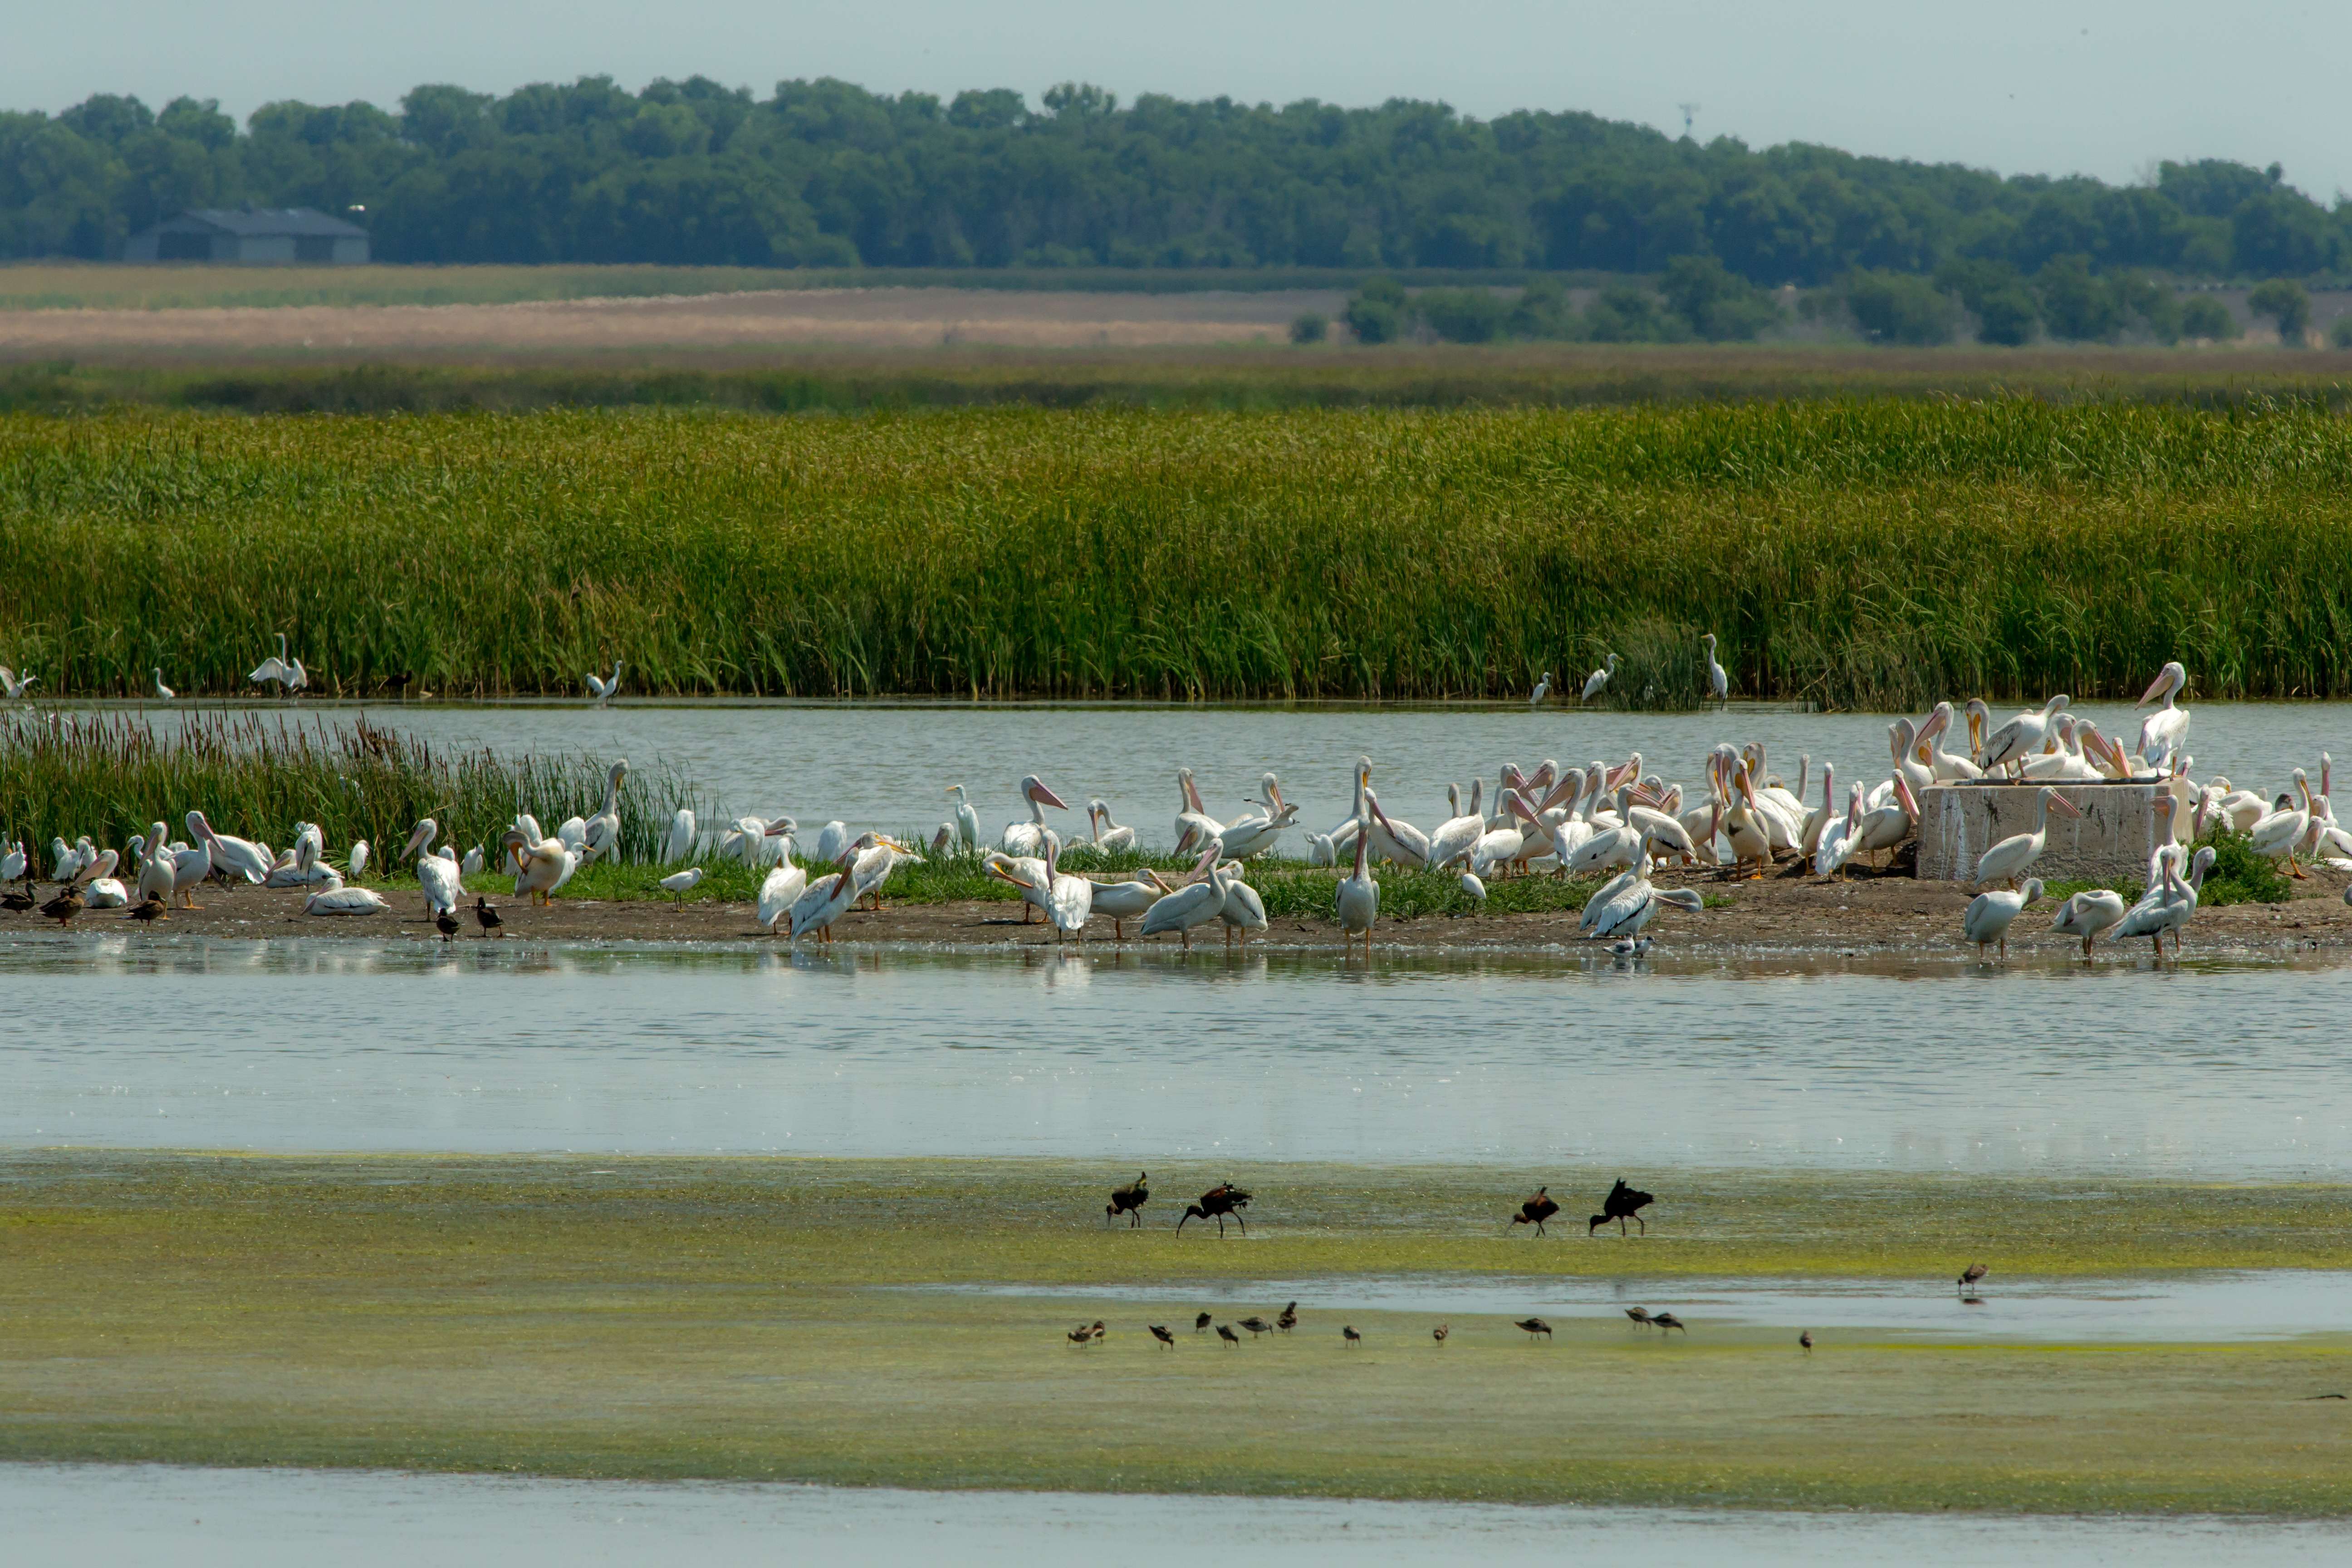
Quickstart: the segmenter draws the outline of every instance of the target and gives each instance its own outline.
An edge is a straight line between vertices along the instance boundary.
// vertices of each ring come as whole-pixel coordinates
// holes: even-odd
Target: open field
[[[1256,1192],[1250,1241],[1171,1229],[1158,1194],[1144,1231],[1103,1226],[1099,1192],[1132,1173],[1043,1163],[240,1158],[26,1153],[7,1159],[0,1206],[0,1453],[10,1458],[156,1459],[614,1476],[797,1479],[837,1483],[1919,1510],[2341,1512],[2352,1500],[2344,1405],[2308,1396],[2344,1388],[2351,1346],[2328,1334],[2257,1343],[2009,1342],[1828,1331],[1809,1360],[1787,1333],[1695,1321],[1688,1341],[1634,1331],[1611,1309],[1555,1315],[1556,1342],[1531,1346],[1500,1314],[1453,1314],[1450,1343],[1430,1343],[1430,1312],[1331,1310],[1354,1279],[1623,1277],[1660,1305],[1685,1280],[1771,1275],[1949,1280],[1957,1258],[1984,1257],[2000,1278],[2139,1269],[2346,1266],[2352,1203],[2342,1189],[1811,1175],[1665,1182],[1648,1238],[1537,1240],[1501,1223],[1528,1181],[1517,1173],[1420,1168],[1154,1169],[1161,1194],[1236,1178]],[[1192,1293],[1256,1279],[1302,1292],[1300,1331],[1231,1350],[1189,1331]],[[1100,1315],[1114,1331],[1100,1348],[1072,1349],[1062,1331]],[[1160,1284],[1166,1306],[1086,1293]],[[1179,1329],[1173,1352],[1148,1339],[1147,1320]],[[1368,1335],[1364,1350],[1341,1348],[1340,1321]],[[1553,1172],[1565,1192],[1604,1178]],[[905,1286],[990,1285],[979,1295]]]
[[[2228,412],[2017,400],[1979,403],[1832,402],[1636,410],[1219,414],[1003,409],[845,420],[649,412],[268,421],[194,414],[0,418],[0,658],[60,697],[140,693],[157,666],[185,691],[234,691],[282,630],[322,692],[577,693],[581,671],[625,658],[633,692],[1382,700],[1525,694],[1541,670],[1587,669],[1620,651],[1617,700],[1668,706],[1696,700],[1699,632],[1717,631],[1737,696],[1911,710],[1942,696],[2135,695],[2166,658],[2189,657],[2200,698],[2331,696],[2352,690],[2352,434],[2321,409]]]

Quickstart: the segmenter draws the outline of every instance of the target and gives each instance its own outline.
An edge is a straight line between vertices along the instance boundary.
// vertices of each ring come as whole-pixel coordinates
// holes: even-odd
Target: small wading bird
[[[1150,1333],[1164,1347],[1172,1348],[1176,1342],[1173,1334],[1165,1325],[1147,1325]]]
[[[1596,668],[1590,674],[1581,689],[1580,700],[1588,703],[1601,693],[1613,675],[1619,661],[1619,656],[1612,651],[1606,657],[1605,666]]]
[[[1240,1340],[1229,1325],[1219,1324],[1215,1331],[1218,1337],[1232,1345],[1238,1346]]]
[[[1194,1217],[1217,1220],[1221,1237],[1224,1233],[1223,1221],[1229,1215],[1246,1236],[1246,1224],[1240,1212],[1247,1206],[1252,1194],[1227,1183],[1205,1192],[1198,1203],[1188,1205],[1176,1228],[1181,1231],[1186,1222]]]
[[[1273,1325],[1257,1316],[1253,1315],[1239,1321],[1239,1326],[1249,1331],[1253,1338],[1273,1331]]]
[[[1342,1331],[1344,1344],[1350,1348],[1360,1346],[1363,1336],[1349,1325],[1343,1325]]]
[[[1551,674],[1548,670],[1543,672],[1529,699],[1529,705],[1533,707],[1541,705],[1550,691]]]
[[[1135,1181],[1113,1189],[1109,1203],[1106,1207],[1107,1226],[1122,1213],[1129,1216],[1130,1227],[1140,1226],[1140,1211],[1150,1195],[1147,1182],[1148,1173],[1140,1172]]]
[[[1687,1333],[1686,1326],[1671,1312],[1663,1312],[1654,1315],[1650,1321],[1663,1331],[1681,1330]]]
[[[1450,1325],[1441,1324],[1432,1330],[1433,1342],[1441,1346],[1445,1342],[1450,1333]]]
[[[1653,1321],[1646,1308],[1637,1307],[1624,1309],[1624,1314],[1637,1328],[1650,1326]]]
[[[1710,696],[1720,704],[1727,705],[1728,678],[1727,671],[1717,659],[1717,637],[1712,632],[1703,635],[1701,640],[1706,648],[1708,685]]]
[[[1203,1310],[1196,1316],[1194,1331],[1196,1334],[1205,1331],[1210,1325],[1212,1319],[1212,1313]]]
[[[1528,1333],[1532,1343],[1538,1335],[1548,1340],[1553,1334],[1550,1326],[1539,1317],[1531,1317],[1525,1320],[1516,1321],[1515,1326]]]
[[[697,886],[703,878],[703,869],[697,866],[659,879],[661,889],[674,897],[676,907],[682,909],[684,896]]]
[[[1801,1349],[1809,1356],[1814,1347],[1814,1341],[1808,1329],[1801,1331],[1799,1342]]]
[[[503,937],[503,923],[498,908],[488,903],[487,899],[478,896],[474,912],[477,922],[485,935],[495,933]]]
[[[1964,1296],[1974,1294],[1975,1289],[1989,1271],[1987,1267],[1980,1262],[1969,1265],[1957,1279],[1957,1286]]]
[[[1091,1325],[1080,1325],[1066,1336],[1072,1343],[1083,1347],[1101,1338],[1106,1331],[1102,1321],[1097,1320]]]
[[[623,663],[617,658],[611,677],[603,679],[593,671],[587,673],[584,679],[593,700],[597,706],[604,706],[616,693],[622,681]]]
[[[1518,1212],[1512,1216],[1512,1225],[1534,1225],[1538,1236],[1545,1235],[1545,1222],[1559,1212],[1559,1204],[1548,1197],[1548,1187],[1539,1187],[1536,1194],[1523,1200]]]
[[[1293,1300],[1287,1304],[1276,1320],[1276,1325],[1281,1331],[1289,1332],[1294,1329],[1297,1321],[1297,1301]]]
[[[163,682],[159,666],[152,668],[152,679],[154,694],[159,700],[168,702],[175,700],[177,693]]]
[[[1605,1198],[1602,1212],[1589,1217],[1588,1237],[1591,1237],[1601,1225],[1613,1220],[1620,1225],[1621,1237],[1625,1234],[1625,1221],[1630,1217],[1646,1235],[1646,1224],[1637,1211],[1655,1201],[1654,1194],[1632,1188],[1620,1177]]]

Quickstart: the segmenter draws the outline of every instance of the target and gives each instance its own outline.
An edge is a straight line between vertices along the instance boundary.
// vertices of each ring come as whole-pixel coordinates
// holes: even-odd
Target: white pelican
[[[756,913],[759,924],[772,932],[777,921],[790,911],[793,904],[807,889],[806,871],[795,865],[785,863],[774,867],[764,879],[760,890]]]
[[[554,837],[576,856],[585,848],[587,835],[587,818],[576,816],[561,822],[555,831]]]
[[[1607,654],[1605,665],[1593,670],[1583,684],[1580,699],[1580,702],[1589,702],[1601,693],[1613,675],[1619,662],[1619,656],[1613,652]]]
[[[69,880],[79,864],[79,856],[75,847],[68,846],[61,837],[53,836],[50,850],[52,864],[51,881],[62,884]]]
[[[584,679],[594,703],[600,707],[607,704],[616,693],[621,683],[623,668],[622,661],[617,657],[610,679],[602,679],[593,671],[587,673]]]
[[[1899,718],[1889,728],[1891,750],[1896,771],[1916,792],[1928,787],[1936,780],[1932,767],[1922,756],[1927,749],[1919,743],[1919,736],[1925,726],[1916,728],[1907,718]]]
[[[1801,858],[1816,855],[1822,832],[1839,815],[1835,801],[1833,763],[1824,763],[1822,801],[1821,806],[1807,812],[1797,848]]]
[[[1486,885],[1475,872],[1465,870],[1459,879],[1459,887],[1464,895],[1472,900],[1475,912],[1481,912],[1488,893]]]
[[[1088,803],[1089,822],[1095,848],[1102,854],[1118,854],[1130,852],[1136,847],[1135,829],[1116,824],[1106,802],[1097,797]]]
[[[1360,756],[1354,768],[1351,780],[1352,798],[1349,815],[1321,837],[1328,839],[1332,853],[1331,864],[1336,864],[1339,857],[1351,854],[1353,837],[1368,824],[1363,793],[1370,781],[1370,763],[1369,757]]]
[[[673,895],[677,907],[682,908],[684,895],[694,889],[704,877],[701,867],[694,867],[659,879],[658,886],[664,890]]]
[[[1227,944],[1229,949],[1237,931],[1245,952],[1248,931],[1255,930],[1262,931],[1268,928],[1267,917],[1261,896],[1244,880],[1242,863],[1234,858],[1222,861],[1219,868],[1224,875],[1220,884],[1224,894],[1219,913],[1226,929]]]
[[[841,860],[852,839],[845,823],[837,819],[826,823],[820,830],[814,842],[814,856],[817,861],[829,864]]]
[[[625,757],[614,763],[608,773],[608,788],[603,807],[597,815],[583,822],[579,847],[583,866],[599,858],[615,855],[619,847],[621,832],[619,804],[622,785],[629,768],[628,761]]]
[[[1634,867],[1648,837],[1643,830],[1624,820],[1631,794],[1630,787],[1621,786],[1617,795],[1620,821],[1617,826],[1599,831],[1570,854],[1562,867],[1569,877],[1581,877]]]
[[[900,861],[920,862],[922,857],[909,847],[885,834],[868,831],[850,847],[856,852],[848,868],[854,886],[853,903],[870,896],[874,899],[873,910],[878,914],[883,909],[881,889]]]
[[[1386,816],[1371,788],[1367,784],[1361,792],[1370,815],[1370,824],[1365,830],[1372,834],[1372,850],[1385,858],[1412,867],[1427,866],[1430,855],[1429,841],[1420,829],[1408,823],[1395,821]]]
[[[665,862],[674,864],[688,858],[692,853],[697,829],[696,815],[690,808],[680,807],[676,811],[670,829],[665,843],[663,858]]]
[[[1377,920],[1380,894],[1379,883],[1367,872],[1367,858],[1370,836],[1367,824],[1360,818],[1355,840],[1353,871],[1338,883],[1335,894],[1335,910],[1346,941],[1351,943],[1358,933],[1363,936],[1366,955],[1368,959],[1372,931]]]
[[[1085,923],[1092,912],[1095,885],[1084,877],[1058,871],[1058,846],[1049,845],[1045,858],[1045,910],[1058,944],[1069,934],[1076,933],[1083,945]]]
[[[1973,898],[1963,917],[1963,937],[1978,946],[1980,962],[1986,947],[1998,942],[2001,959],[2006,959],[2006,931],[2023,909],[2040,898],[2043,885],[2039,879],[2028,879],[2021,890],[1990,890]]]
[[[1034,910],[1052,917],[1047,901],[1049,885],[1045,859],[1042,857],[1012,857],[996,850],[987,850],[982,856],[983,871],[1019,889],[1024,906],[1023,924],[1032,923],[1030,910]]]
[[[267,879],[273,859],[258,846],[248,840],[215,833],[202,810],[189,811],[184,821],[190,833],[210,851],[212,868],[226,875],[242,876],[248,883],[258,884]]]
[[[847,865],[853,847],[846,847],[836,859],[842,869],[809,883],[790,910],[790,940],[796,944],[801,936],[813,931],[829,944],[833,924],[851,908],[858,896],[854,874]]]
[[[1816,876],[1826,879],[1832,875],[1842,875],[1850,857],[1854,837],[1863,818],[1864,794],[1860,784],[1850,785],[1848,804],[1843,814],[1833,817],[1823,825],[1813,855],[1813,869]]]
[[[2188,679],[2184,666],[2177,660],[2166,663],[2135,708],[2143,708],[2161,698],[2159,708],[2143,721],[2136,751],[2144,762],[2160,772],[2179,772],[2174,765],[2185,749],[2190,720],[2189,711],[2176,705],[2176,698],[2185,688]]]
[[[2070,713],[2058,716],[2043,752],[2024,759],[2019,776],[2029,783],[2059,780],[2076,782],[2097,782],[2108,776],[2082,751],[2082,721]]]
[[[1338,851],[1332,837],[1328,835],[1309,832],[1306,835],[1307,864],[1312,867],[1331,867],[1337,864]]]
[[[136,889],[142,901],[152,896],[171,904],[176,890],[176,858],[163,841],[163,825],[157,822],[144,840]],[[14,879],[5,863],[0,863],[0,881]]]
[[[1541,675],[1529,700],[1529,707],[1540,706],[1550,691],[1551,673],[1547,669]]]
[[[486,864],[485,851],[483,845],[478,844],[467,851],[461,863],[461,878],[472,877],[482,872]]]
[[[1265,808],[1262,813],[1249,814],[1228,823],[1214,835],[1224,846],[1224,858],[1245,859],[1273,848],[1282,832],[1297,819],[1297,808],[1283,802],[1276,774],[1269,772],[1261,776],[1262,796],[1253,800]]]
[[[1733,850],[1734,873],[1751,860],[1756,863],[1755,877],[1761,878],[1772,863],[1769,834],[1759,813],[1752,779],[1745,762],[1731,763],[1731,787],[1727,793],[1728,800],[1720,826],[1723,836]]]
[[[30,863],[21,840],[0,848],[0,883],[16,880],[24,877],[26,866]]]
[[[520,828],[509,829],[501,840],[506,859],[516,868],[516,895],[528,895],[534,904],[551,904],[553,891],[567,879],[575,864],[575,856],[559,838],[545,838],[532,844]],[[423,862],[419,864],[420,880],[424,875]]]
[[[2273,860],[2284,858],[2289,875],[2301,879],[2305,875],[2296,863],[2295,856],[2309,826],[2312,811],[2312,799],[2305,770],[2296,768],[2292,778],[2302,803],[2299,807],[2276,809],[2258,821],[2248,831],[2250,847],[2256,856]]]
[[[1978,885],[2003,882],[2014,888],[2025,871],[2036,863],[2046,847],[2048,813],[2054,807],[2064,816],[2079,820],[2083,813],[2055,789],[2045,785],[2038,793],[2032,832],[2008,837],[1986,849],[1979,858],[1974,879]]]
[[[1034,774],[1023,777],[1019,791],[1031,814],[1029,821],[1008,824],[999,840],[1004,851],[1016,857],[1042,857],[1049,845],[1058,845],[1059,836],[1046,827],[1043,808],[1049,805],[1059,811],[1068,809],[1061,799]]]
[[[2041,710],[2020,713],[1989,734],[1976,761],[1986,774],[2004,767],[2021,768],[2025,758],[2044,751],[2056,713],[2069,705],[2070,698],[2063,692],[2050,699]]]
[[[965,787],[960,784],[950,787],[946,793],[957,798],[953,816],[961,847],[976,853],[980,847],[980,819],[976,809],[970,802]]]
[[[1124,941],[1123,925],[1126,921],[1142,917],[1155,901],[1171,890],[1156,873],[1147,868],[1139,878],[1116,883],[1094,883],[1090,896],[1092,913],[1113,920],[1116,941]]]
[[[1181,855],[1190,853],[1207,840],[1222,833],[1223,825],[1208,816],[1194,782],[1192,771],[1188,767],[1179,767],[1178,775],[1181,803],[1175,821],[1176,852]],[[1362,765],[1368,770],[1368,762]]]
[[[340,878],[330,870],[325,884],[308,897],[304,906],[305,914],[315,916],[363,916],[375,914],[388,908],[386,900],[373,889],[362,888],[346,888]]]
[[[464,892],[461,870],[453,846],[445,846],[418,858],[416,868],[427,920],[441,912],[455,912]],[[561,887],[560,878],[554,886]]]
[[[1179,934],[1184,948],[1189,951],[1189,933],[1192,928],[1222,918],[1226,890],[1217,862],[1221,846],[1213,840],[1190,874],[1199,880],[1189,880],[1154,902],[1144,916],[1139,933],[1146,937],[1173,931]]]
[[[175,700],[177,694],[174,689],[166,685],[161,677],[160,667],[154,667],[152,671],[154,695],[162,700],[168,702]]]
[[[1848,842],[1846,853],[1849,859],[1855,854],[1869,854],[1874,868],[1878,853],[1894,849],[1910,834],[1917,820],[1919,808],[1906,781],[1897,776],[1894,782],[1894,800],[1864,814]]]
[[[165,852],[173,868],[173,890],[181,907],[190,909],[202,908],[193,902],[194,889],[213,873],[212,847],[199,836],[196,847],[190,849],[170,848]]]
[[[1939,701],[1916,739],[1925,745],[1924,760],[1937,782],[1966,782],[1982,777],[1982,770],[1969,756],[1950,752],[1940,743],[1952,723],[1954,710],[1950,701]],[[1975,734],[1979,724],[1974,712],[1970,712],[1970,752],[1976,749]],[[1980,701],[1973,706],[1982,709]]]
[[[4,693],[8,700],[21,700],[38,679],[37,675],[27,674],[20,678],[5,666],[0,666],[0,693]]]
[[[257,684],[278,684],[283,696],[307,686],[307,673],[299,660],[289,658],[286,634],[277,634],[278,655],[267,659],[248,674],[248,680]]]
[[[1442,868],[1466,858],[1471,854],[1487,828],[1486,821],[1477,809],[1474,786],[1474,805],[1468,813],[1462,812],[1458,784],[1448,784],[1446,795],[1455,813],[1441,823],[1429,835],[1430,863],[1433,867]]]
[[[1664,906],[1696,911],[1704,907],[1703,896],[1693,889],[1657,890],[1643,873],[1641,862],[1646,861],[1646,855],[1637,857],[1637,865],[1603,885],[1588,900],[1580,917],[1580,931],[1591,938],[1610,940],[1637,936]]]
[[[2127,931],[2130,935],[2149,934],[2160,957],[2162,934],[2168,930],[2173,933],[2176,958],[2180,949],[2180,932],[2199,908],[2202,884],[2218,854],[2211,845],[2198,848],[2185,880],[2179,873],[2177,853],[2167,866],[2161,896],[2140,918],[2141,930]],[[2132,923],[2132,916],[2126,915],[2126,931]],[[2134,913],[2142,913],[2137,905]]]
[[[1717,638],[1712,632],[1703,635],[1701,640],[1706,647],[1710,695],[1718,702],[1727,706],[1728,673],[1717,658]]]
[[[2123,921],[2127,909],[2121,895],[2109,889],[2094,889],[2074,893],[2062,904],[2052,924],[2054,932],[2081,938],[2085,960],[2092,958],[2095,936]]]

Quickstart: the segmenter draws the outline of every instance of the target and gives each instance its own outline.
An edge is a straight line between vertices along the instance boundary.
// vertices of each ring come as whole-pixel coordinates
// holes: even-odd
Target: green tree
[[[1593,342],[1686,342],[1692,334],[1686,322],[1664,308],[1664,302],[1650,291],[1632,285],[1621,284],[1603,289],[1586,311],[1582,334]]]
[[[1360,343],[1375,344],[1393,342],[1404,333],[1409,324],[1405,293],[1401,283],[1392,278],[1376,277],[1362,284],[1343,310],[1341,318]]]
[[[1958,312],[1958,302],[1928,279],[1879,270],[1853,274],[1847,281],[1843,292],[1847,309],[1873,342],[1921,347],[1949,342],[1956,332]]]
[[[1506,321],[1505,331],[1513,338],[1545,340],[1570,339],[1579,335],[1580,323],[1567,292],[1557,279],[1538,276],[1525,286]]]
[[[2241,336],[2242,329],[2226,306],[2209,294],[2197,294],[2188,300],[2181,310],[2181,328],[2183,334],[2190,338],[2220,342],[2233,340]]]
[[[1502,334],[1511,308],[1488,289],[1424,289],[1412,301],[1414,310],[1438,337],[1454,342],[1488,342]]]
[[[2031,341],[2040,321],[2040,306],[2014,267],[2002,259],[1953,258],[1938,268],[1935,275],[1936,286],[1958,298],[1965,309],[1977,318],[1977,338],[1982,342],[2018,347]]]
[[[2330,321],[2327,331],[2327,338],[2331,346],[2339,350],[2352,349],[2352,313],[2338,315]]]
[[[1659,288],[1670,310],[1682,318],[1695,336],[1706,341],[1749,341],[1782,321],[1782,312],[1769,296],[1712,257],[1685,256],[1676,258],[1666,267]]]
[[[1289,338],[1293,343],[1302,345],[1323,342],[1328,334],[1328,320],[1319,312],[1308,311],[1297,316],[1290,324]]]
[[[2125,310],[2105,280],[2093,275],[2087,256],[2074,254],[2054,258],[2042,268],[2035,280],[2043,320],[2053,337],[2072,341],[2108,341],[2119,333],[2125,323]]]
[[[2252,314],[2270,317],[2275,321],[2283,347],[2302,348],[2312,313],[2308,294],[2300,284],[2291,279],[2273,278],[2252,288],[2246,301]]]

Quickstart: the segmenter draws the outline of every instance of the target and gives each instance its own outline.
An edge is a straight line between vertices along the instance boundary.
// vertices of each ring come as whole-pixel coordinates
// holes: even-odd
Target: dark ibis
[[[1349,1347],[1360,1346],[1363,1336],[1350,1326],[1343,1325],[1342,1331],[1344,1344]]]
[[[1589,1237],[1603,1224],[1614,1221],[1620,1225],[1621,1236],[1625,1234],[1624,1222],[1631,1217],[1646,1235],[1646,1225],[1637,1211],[1655,1201],[1654,1194],[1633,1188],[1620,1177],[1605,1199],[1602,1212],[1591,1216],[1588,1228]]]
[[[1113,1189],[1110,1194],[1110,1203],[1106,1206],[1107,1226],[1122,1213],[1129,1216],[1131,1227],[1141,1226],[1140,1210],[1150,1194],[1147,1184],[1148,1173],[1140,1172],[1134,1182]]]
[[[1238,1346],[1240,1340],[1230,1326],[1221,1324],[1216,1326],[1216,1333],[1223,1340],[1234,1346]]]
[[[1539,1335],[1547,1339],[1552,1336],[1552,1330],[1545,1321],[1538,1317],[1531,1317],[1526,1320],[1516,1321],[1515,1326],[1529,1334],[1531,1342]]]
[[[1276,1320],[1276,1326],[1284,1332],[1292,1331],[1297,1322],[1297,1301],[1293,1300],[1287,1304]]]
[[[1188,1205],[1184,1215],[1180,1218],[1178,1231],[1191,1218],[1216,1219],[1221,1237],[1224,1233],[1224,1220],[1230,1215],[1246,1236],[1246,1225],[1240,1213],[1249,1203],[1251,1194],[1227,1182],[1203,1194],[1199,1203]]]
[[[1174,1336],[1167,1327],[1162,1325],[1148,1325],[1149,1330],[1155,1339],[1164,1346],[1172,1348],[1175,1342]]]
[[[1559,1203],[1548,1197],[1548,1187],[1539,1187],[1537,1194],[1524,1200],[1510,1222],[1514,1225],[1534,1225],[1538,1236],[1545,1235],[1545,1222],[1559,1212]]]

